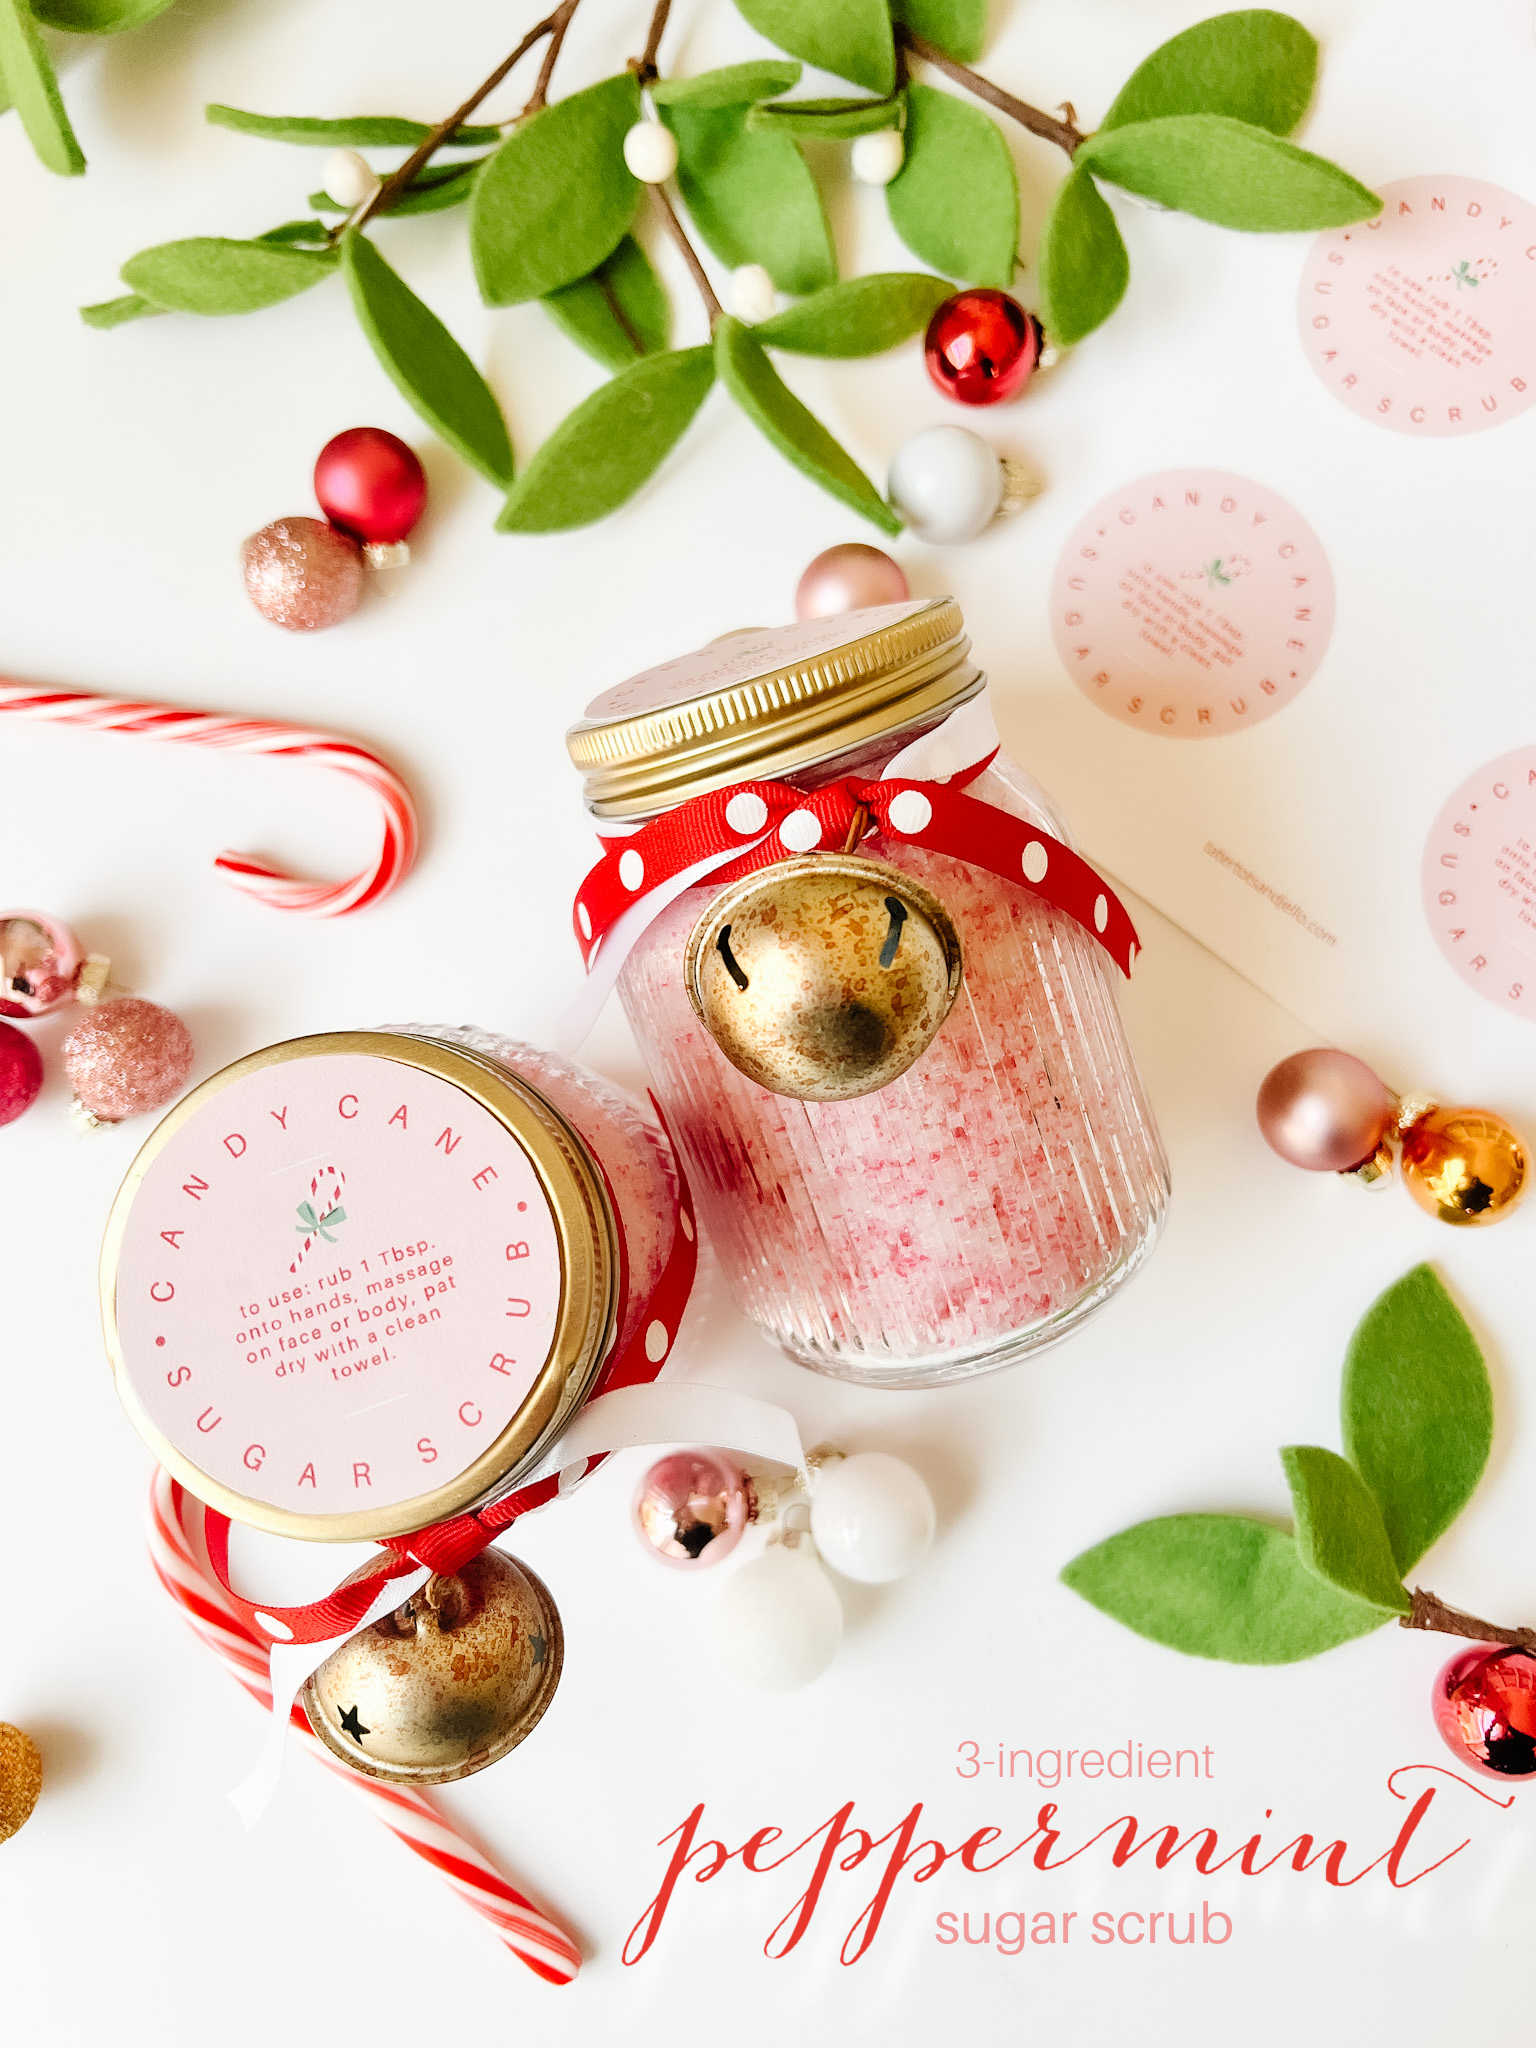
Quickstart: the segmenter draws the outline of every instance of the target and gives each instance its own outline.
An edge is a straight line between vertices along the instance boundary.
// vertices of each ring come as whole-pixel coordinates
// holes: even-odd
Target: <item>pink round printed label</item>
[[[1436,942],[1460,977],[1484,997],[1526,1018],[1536,1018],[1536,745],[1501,756],[1476,771],[1453,794],[1435,821],[1425,848],[1422,877],[1426,913]]]
[[[1299,303],[1301,336],[1307,357],[1329,390],[1355,413],[1406,435],[1445,436],[1471,433],[1514,419],[1536,400],[1536,206],[1485,180],[1447,176],[1410,178],[1383,187],[1383,210],[1374,220],[1326,233],[1314,243],[1303,273]]]
[[[1187,740],[1223,735],[1249,728],[1290,703],[1313,673],[1327,648],[1334,617],[1333,577],[1319,540],[1300,515],[1279,496],[1246,478],[1216,470],[1165,471],[1141,478],[1102,499],[1073,532],[1056,568],[1050,602],[1057,650],[1078,688],[1110,715],[1149,733]]]
[[[527,1154],[486,1108],[439,1076],[383,1058],[342,1053],[276,1062],[231,1082],[160,1147],[136,1192],[119,1249],[115,1310],[122,1367],[146,1419],[181,1455],[224,1487],[288,1512],[320,1515],[386,1508],[444,1486],[486,1450],[514,1416],[548,1355],[559,1308],[563,1275],[551,1206]]]

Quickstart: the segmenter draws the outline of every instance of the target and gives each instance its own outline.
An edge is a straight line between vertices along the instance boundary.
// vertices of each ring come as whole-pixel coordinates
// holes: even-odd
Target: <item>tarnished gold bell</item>
[[[371,1777],[399,1783],[434,1784],[463,1779],[499,1760],[531,1733],[553,1698],[563,1663],[563,1634],[558,1613],[546,1587],[525,1565],[490,1548],[452,1577],[433,1577],[396,1611],[362,1630],[329,1656],[307,1680],[299,1697],[314,1732],[339,1758]]]
[[[1525,1142],[1507,1122],[1490,1111],[1474,1109],[1431,1109],[1403,1132],[1401,1160],[1403,1182],[1419,1206],[1440,1220],[1457,1225],[1478,1227],[1496,1222],[1509,1213],[1524,1191],[1529,1170]]]
[[[873,1092],[897,1078],[925,1051],[941,1027],[959,991],[963,971],[961,942],[949,913],[933,894],[893,866],[848,852],[793,858],[743,878],[718,895],[699,917],[685,949],[685,981],[692,1004],[724,1055],[748,1077],[775,1093],[807,1100],[843,1100]]]

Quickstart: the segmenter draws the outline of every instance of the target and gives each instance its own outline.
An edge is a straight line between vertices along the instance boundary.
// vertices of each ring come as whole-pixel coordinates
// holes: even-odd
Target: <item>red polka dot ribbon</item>
[[[949,780],[848,779],[807,792],[772,780],[741,783],[688,800],[630,835],[601,839],[605,852],[577,890],[572,920],[587,968],[619,920],[649,899],[654,917],[678,894],[677,878],[710,879],[720,886],[793,856],[843,849],[863,810],[863,834],[951,856],[1025,889],[1075,921],[1129,975],[1141,944],[1131,917],[1112,887],[1073,849],[1043,830],[964,791],[989,763],[991,756]]]
[[[560,1473],[549,1473],[478,1510],[446,1519],[409,1535],[387,1539],[368,1568],[354,1574],[322,1599],[298,1605],[259,1604],[236,1592],[229,1579],[230,1518],[209,1507],[204,1518],[205,1548],[212,1573],[243,1623],[264,1642],[318,1643],[355,1630],[388,1582],[418,1573],[422,1566],[446,1575],[460,1570],[524,1513],[550,1503],[559,1492]],[[588,1399],[656,1379],[673,1345],[692,1290],[697,1266],[697,1232],[679,1163],[679,1199],[669,1254],[628,1338],[614,1348],[600,1370]],[[610,1186],[610,1206],[618,1228],[616,1291],[622,1323],[630,1294],[630,1266],[621,1213]],[[596,1455],[585,1464],[589,1472],[602,1460]]]

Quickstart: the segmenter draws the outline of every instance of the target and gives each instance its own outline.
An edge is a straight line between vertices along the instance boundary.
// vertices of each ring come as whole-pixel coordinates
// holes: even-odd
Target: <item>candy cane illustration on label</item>
[[[287,1269],[295,1275],[317,1241],[335,1243],[334,1228],[346,1220],[346,1213],[341,1201],[346,1176],[339,1168],[322,1165],[310,1179],[308,1199],[298,1205],[295,1229],[303,1234],[301,1247]]]

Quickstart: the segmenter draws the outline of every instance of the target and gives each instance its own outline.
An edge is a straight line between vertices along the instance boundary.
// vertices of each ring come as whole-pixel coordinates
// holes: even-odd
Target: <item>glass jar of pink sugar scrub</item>
[[[325,1541],[396,1537],[497,1500],[521,1484],[635,1340],[659,1363],[655,1295],[679,1235],[692,1238],[670,1145],[654,1121],[612,1085],[573,1062],[483,1030],[414,1024],[296,1039],[250,1055],[211,1077],[166,1115],[131,1166],[108,1223],[101,1270],[107,1348],[128,1414],[163,1465],[201,1500],[237,1520],[282,1535]]]
[[[1134,934],[1111,889],[1082,862],[1045,794],[1000,752],[957,605],[944,598],[736,635],[625,682],[596,700],[567,740],[609,855],[608,897],[631,890],[637,905],[593,934],[593,876],[577,898],[577,929],[593,971],[613,974],[685,1168],[702,1221],[743,1311],[801,1364],[867,1386],[924,1387],[1002,1367],[1066,1336],[1136,1270],[1155,1241],[1170,1187],[1164,1151],[1120,1022],[1108,947],[1119,930],[1123,966],[1135,957]],[[744,998],[759,997],[784,964],[771,950],[804,930],[771,901],[777,883],[851,851],[892,918],[880,949],[847,988],[878,1009],[881,979],[937,898],[936,929],[964,963],[935,1006],[944,1019],[909,1066],[869,1092],[822,1100],[766,1085],[698,999],[701,934],[719,950]],[[724,860],[761,869],[770,900],[747,972],[730,952],[732,883],[716,842],[736,835]],[[695,861],[652,886],[673,840]],[[833,922],[859,916],[835,888],[825,895]]]

